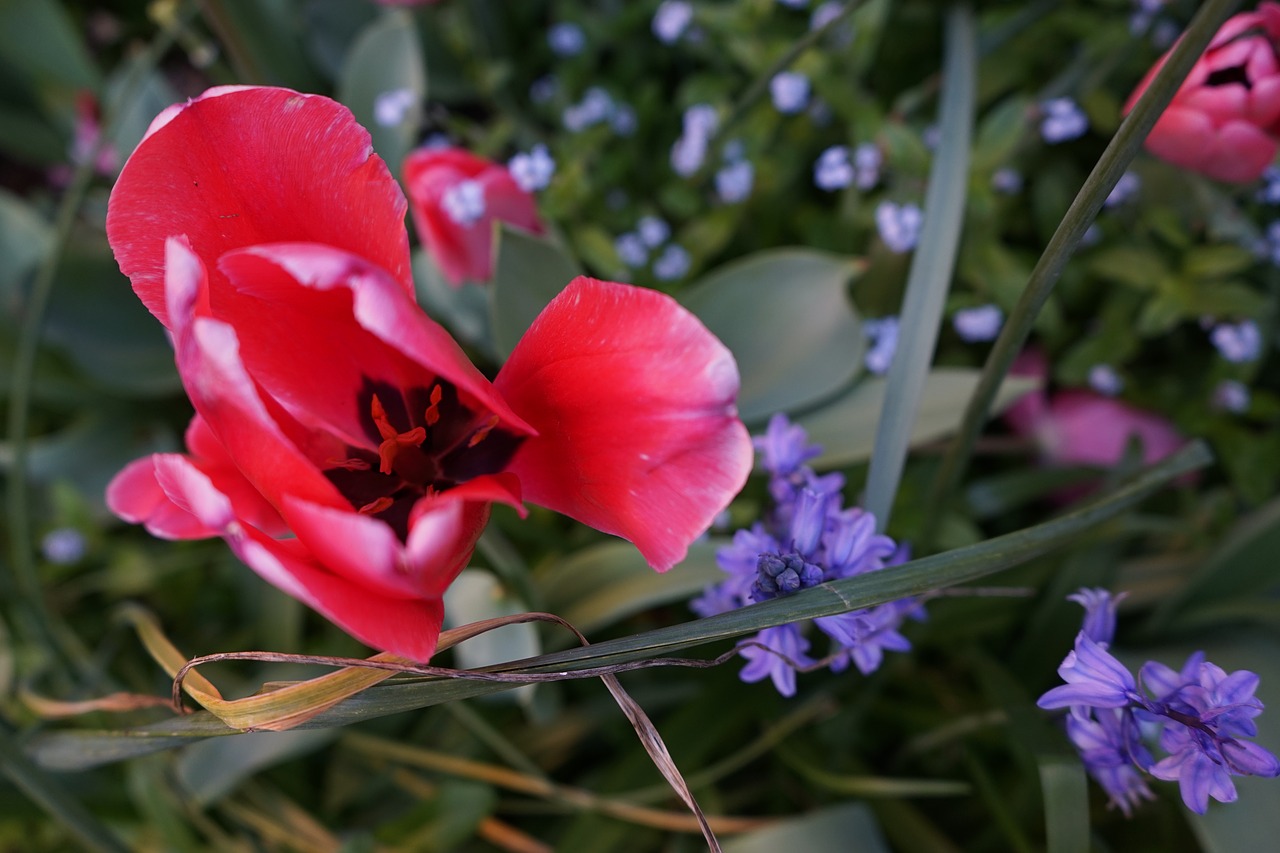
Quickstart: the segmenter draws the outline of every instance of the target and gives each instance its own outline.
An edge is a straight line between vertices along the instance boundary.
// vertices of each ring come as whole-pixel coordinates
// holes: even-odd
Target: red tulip
[[[1257,179],[1274,158],[1280,143],[1280,59],[1276,58],[1280,42],[1280,3],[1262,2],[1256,11],[1235,15],[1224,23],[1146,139],[1147,150],[1164,160],[1221,181],[1246,182]],[[1167,59],[1168,53],[1149,72],[1131,96],[1124,110],[1127,114]]]
[[[160,115],[128,161],[111,196],[106,229],[117,259],[143,302],[171,331],[180,375],[197,413],[187,436],[188,454],[160,454],[134,462],[111,482],[107,502],[117,514],[165,538],[223,537],[246,564],[365,643],[416,660],[430,659],[442,620],[441,594],[468,560],[495,500],[518,508],[525,498],[632,541],[658,571],[671,567],[741,487],[751,467],[751,443],[735,412],[738,375],[731,354],[693,316],[656,290],[577,278],[540,314],[491,384],[413,300],[403,195],[348,110],[329,99],[272,88],[223,87]]]
[[[543,232],[533,196],[519,187],[506,166],[492,162],[459,148],[424,148],[411,153],[404,161],[404,178],[417,231],[428,252],[447,280],[456,287],[464,281],[483,282],[492,278],[493,221],[503,221],[535,233]]]

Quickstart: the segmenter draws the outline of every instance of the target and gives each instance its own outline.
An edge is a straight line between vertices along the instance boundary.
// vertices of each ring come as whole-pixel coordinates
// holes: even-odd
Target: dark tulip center
[[[1244,65],[1239,65],[1217,70],[1209,74],[1205,81],[1205,85],[1213,87],[1235,84],[1243,85],[1247,89],[1251,89],[1251,83]]]
[[[407,539],[409,516],[414,504],[424,496],[438,494],[474,478],[503,471],[523,438],[498,427],[498,416],[465,407],[452,384],[442,380],[403,391],[385,383],[366,380],[355,401],[360,419],[374,449],[347,445],[345,458],[329,460],[324,473],[356,510],[387,522],[402,540]]]

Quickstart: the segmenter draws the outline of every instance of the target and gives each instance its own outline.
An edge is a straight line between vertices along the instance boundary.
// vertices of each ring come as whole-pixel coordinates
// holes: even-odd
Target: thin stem
[[[999,388],[1030,333],[1033,324],[1065,266],[1106,199],[1220,25],[1238,4],[1240,0],[1205,0],[1187,30],[1130,114],[1125,118],[1063,218],[1029,278],[1028,283],[994,345],[968,405],[961,426],[941,464],[933,484],[919,547],[926,552],[934,545],[941,517],[966,467],[976,441]]]

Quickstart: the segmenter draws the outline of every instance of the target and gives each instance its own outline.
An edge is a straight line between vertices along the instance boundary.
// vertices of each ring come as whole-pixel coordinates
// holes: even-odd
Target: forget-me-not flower
[[[1043,102],[1040,106],[1042,116],[1040,127],[1041,135],[1045,142],[1055,144],[1079,138],[1087,131],[1089,126],[1088,119],[1075,101],[1067,97],[1059,97]]]

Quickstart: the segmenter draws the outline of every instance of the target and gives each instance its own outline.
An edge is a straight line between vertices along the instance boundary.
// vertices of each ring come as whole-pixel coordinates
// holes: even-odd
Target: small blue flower
[[[554,25],[548,30],[547,39],[549,45],[554,53],[562,57],[570,57],[581,53],[586,44],[586,37],[584,32],[578,24],[570,22],[563,22]]]
[[[1263,186],[1257,191],[1257,200],[1267,204],[1280,204],[1280,166],[1270,165],[1263,171],[1262,178]]]
[[[632,268],[638,268],[644,266],[648,260],[648,250],[642,238],[639,234],[628,232],[617,237],[614,242],[614,249],[619,258],[623,263]]]
[[[610,126],[618,136],[631,136],[638,129],[638,119],[633,108],[625,104],[618,104],[615,109],[610,120]]]
[[[989,304],[956,311],[952,318],[953,327],[962,340],[970,343],[992,341],[998,336],[1004,317],[1002,310],[997,305]]]
[[[1220,382],[1213,392],[1212,401],[1213,408],[1234,413],[1243,413],[1249,409],[1251,402],[1251,393],[1248,387],[1240,381],[1227,379]]]
[[[1261,334],[1257,323],[1252,320],[1245,320],[1235,324],[1225,323],[1215,326],[1210,334],[1211,341],[1225,360],[1235,363],[1245,363],[1257,360],[1261,353]]]
[[[537,143],[529,153],[519,152],[508,161],[508,168],[513,178],[521,189],[527,192],[541,190],[547,186],[556,169],[555,160],[550,156],[547,145]]]
[[[880,172],[883,160],[883,154],[878,146],[870,142],[859,144],[853,151],[853,165],[855,173],[854,183],[860,190],[868,190],[875,186],[880,178]]]
[[[374,119],[377,124],[384,127],[394,127],[403,123],[417,102],[417,96],[412,89],[405,87],[379,93],[374,99]]]
[[[1022,175],[1016,170],[1010,167],[1002,167],[994,172],[991,179],[992,188],[1004,195],[1014,195],[1022,191],[1024,181]]]
[[[810,19],[810,30],[818,30],[826,26],[842,12],[844,4],[836,0],[828,0],[815,8]]]
[[[761,466],[774,478],[791,478],[805,462],[821,454],[821,447],[808,444],[807,434],[802,427],[792,424],[785,415],[778,413],[771,418],[764,434],[753,438],[753,446],[760,455]]]
[[[864,357],[864,364],[869,371],[877,375],[882,375],[888,371],[897,348],[899,336],[899,321],[896,315],[863,322],[863,333],[869,338],[872,344]]]
[[[1140,178],[1134,172],[1126,171],[1119,179],[1103,203],[1106,208],[1113,208],[1125,204],[1134,198],[1140,189],[1141,185]]]
[[[754,180],[754,167],[748,160],[739,160],[723,167],[716,173],[715,180],[717,194],[724,203],[731,204],[743,201],[750,196]]]
[[[659,280],[668,281],[679,279],[687,273],[691,264],[691,260],[687,251],[682,246],[673,243],[666,246],[662,252],[653,264],[653,273]]]
[[[68,565],[76,563],[83,559],[87,550],[85,537],[77,530],[73,528],[59,528],[46,533],[41,541],[41,551],[45,559],[50,563],[57,565]]]
[[[651,249],[659,247],[669,239],[671,233],[669,224],[659,217],[652,215],[645,215],[637,222],[637,232],[646,247]]]
[[[775,75],[770,82],[770,92],[775,108],[783,114],[793,114],[801,111],[808,105],[810,93],[810,82],[807,76],[799,72],[789,71],[783,71]]]
[[[817,663],[806,654],[811,644],[802,636],[797,624],[789,624],[763,629],[753,641],[767,648],[751,645],[744,645],[738,653],[750,662],[738,675],[743,681],[751,683],[770,678],[781,695],[788,697],[794,696],[796,692],[796,667],[807,667]]]
[[[1059,97],[1041,103],[1040,108],[1042,116],[1040,128],[1041,134],[1045,142],[1055,144],[1075,139],[1083,135],[1089,128],[1088,119],[1073,100],[1067,97]]]
[[[896,253],[903,253],[912,250],[918,241],[923,221],[922,210],[913,203],[898,204],[891,201],[883,201],[876,207],[875,218],[881,240],[890,251]]]
[[[1124,380],[1111,365],[1100,363],[1092,366],[1089,371],[1087,380],[1090,387],[1101,395],[1112,397],[1117,395],[1124,389]]]
[[[668,45],[673,44],[680,39],[692,21],[693,15],[692,5],[684,0],[664,0],[658,8],[652,21],[652,31],[661,42]]]
[[[856,173],[850,158],[850,149],[846,146],[834,146],[825,150],[819,157],[814,166],[814,182],[818,188],[829,192],[849,186],[853,183]]]
[[[484,216],[486,206],[483,187],[479,182],[472,180],[465,180],[449,187],[441,197],[441,207],[451,220],[462,227],[471,227]]]
[[[529,95],[531,101],[536,104],[545,104],[555,97],[559,85],[557,79],[552,73],[536,79],[531,85]]]

